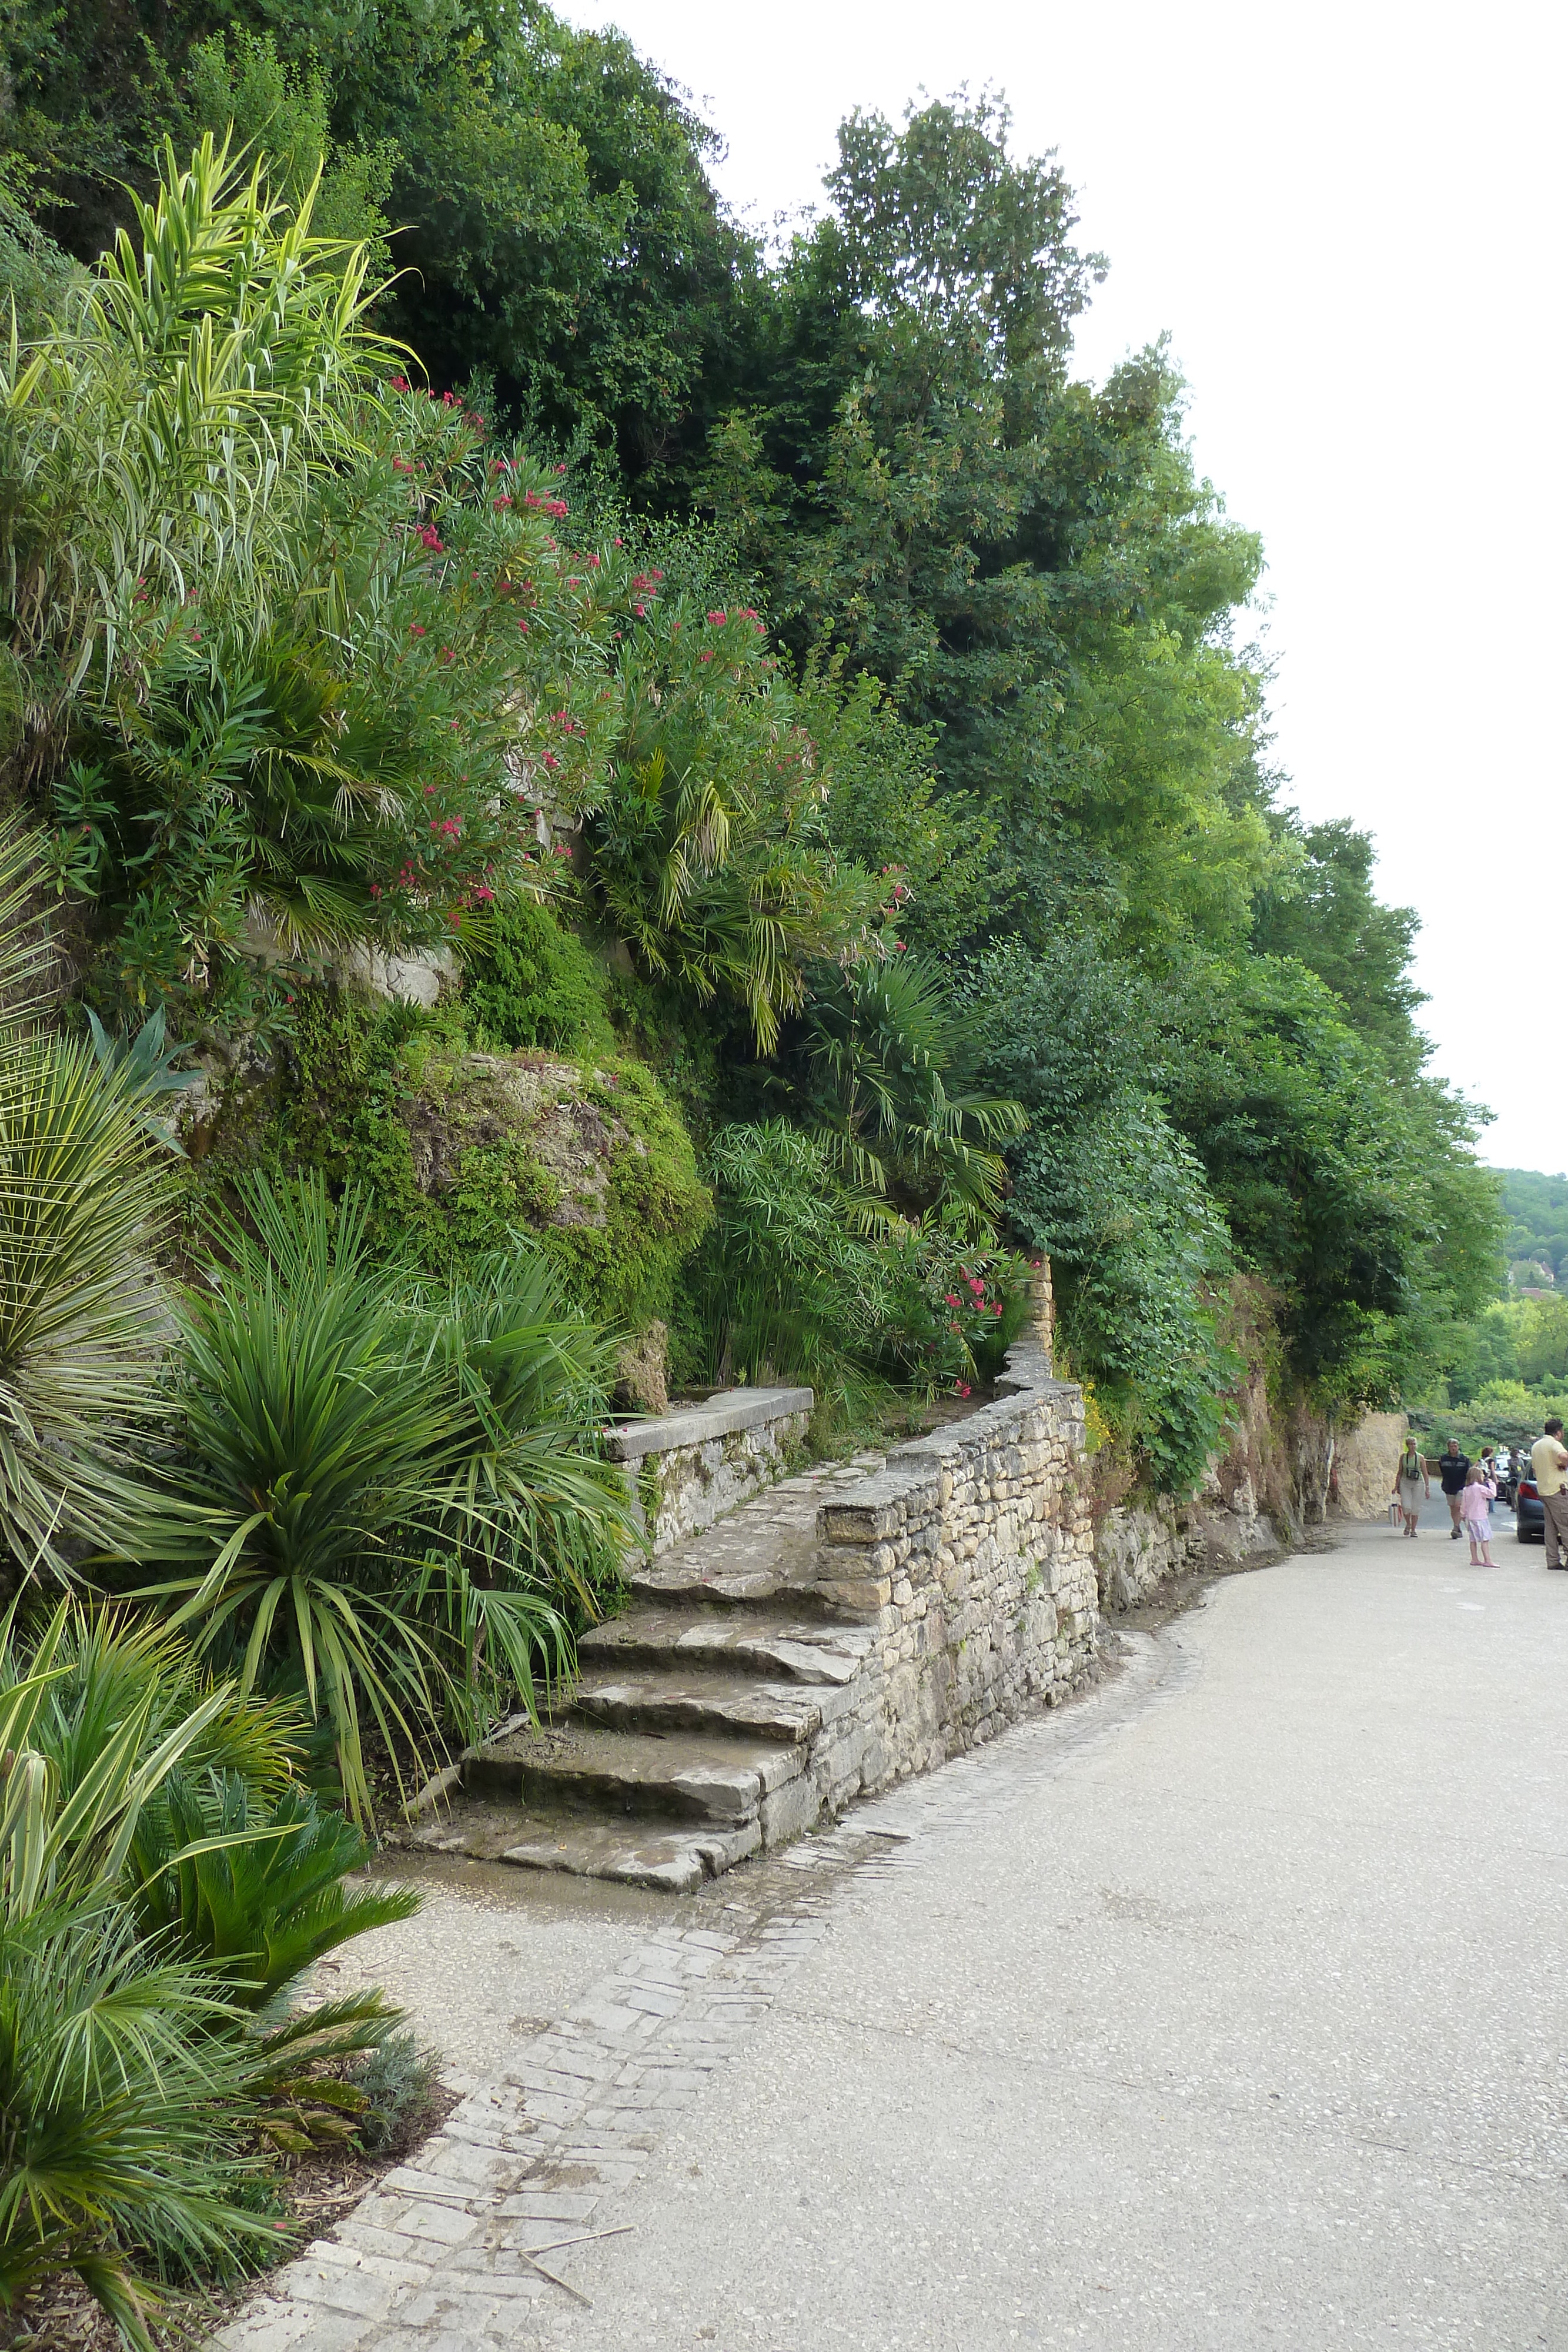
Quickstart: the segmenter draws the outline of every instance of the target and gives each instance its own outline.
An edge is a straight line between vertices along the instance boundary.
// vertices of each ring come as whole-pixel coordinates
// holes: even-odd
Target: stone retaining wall
[[[883,1469],[819,1512],[815,1595],[832,1613],[875,1628],[868,1655],[813,1742],[808,1799],[831,1810],[986,1739],[1035,1701],[1057,1702],[1092,1670],[1099,1628],[1093,1538],[1083,1460],[1083,1402],[1078,1386],[1051,1378],[1044,1351],[1030,1344],[1010,1351],[1005,1395],[965,1420],[890,1454]]]
[[[1300,1425],[1291,1432],[1297,1461],[1296,1489],[1272,1515],[1260,1508],[1249,1474],[1237,1474],[1233,1460],[1211,1465],[1207,1485],[1190,1503],[1162,1495],[1150,1505],[1112,1508],[1101,1521],[1096,1538],[1101,1606],[1108,1612],[1124,1611],[1149,1598],[1166,1580],[1184,1570],[1224,1568],[1276,1555],[1302,1519],[1383,1517],[1406,1423],[1404,1414],[1369,1414],[1352,1429],[1339,1433],[1323,1422]]]
[[[810,1388],[747,1389],[722,1391],[698,1404],[621,1424],[611,1433],[606,1451],[624,1465],[635,1521],[655,1554],[704,1529],[744,1500],[787,1474],[804,1440],[814,1401]]]

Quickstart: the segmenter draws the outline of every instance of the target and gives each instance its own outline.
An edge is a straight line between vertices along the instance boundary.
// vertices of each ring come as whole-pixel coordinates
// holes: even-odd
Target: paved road
[[[1133,1646],[1126,1670],[1098,1693],[852,1815],[847,1830],[728,1880],[685,1906],[650,1908],[642,1941],[553,2033],[527,2043],[461,2111],[468,2137],[426,2154],[318,2265],[300,2264],[225,2342],[242,2352],[455,2352],[552,2345],[670,2352],[1003,2352],[1011,2346],[1110,2352],[1323,2352],[1324,2347],[1568,2347],[1565,1912],[1568,1907],[1568,1581],[1500,1528],[1497,1568],[1470,1570],[1436,1498],[1418,1543],[1375,1526],[1330,1550],[1218,1583],[1203,1607]],[[529,2268],[531,2245],[570,2286]]]
[[[901,1869],[840,1886],[823,1936],[755,2033],[638,2183],[634,2233],[599,2254],[592,2318],[566,2323],[575,2341],[653,2347],[1095,2347],[1106,2352],[1254,2352],[1254,2347],[1568,2347],[1565,1911],[1568,1906],[1568,1580],[1508,1536],[1494,1571],[1469,1570],[1437,1501],[1417,1543],[1374,1527],[1333,1551],[1228,1581],[1159,1640],[1154,1671],[862,1815],[916,1828]],[[963,1776],[954,1819],[919,1833],[919,1798]]]

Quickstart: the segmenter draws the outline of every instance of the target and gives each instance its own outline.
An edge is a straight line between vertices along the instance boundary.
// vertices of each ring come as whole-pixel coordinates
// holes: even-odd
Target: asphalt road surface
[[[739,2352],[1093,2347],[1101,2352],[1319,2352],[1328,2347],[1567,2347],[1564,1918],[1568,1870],[1563,1718],[1568,1685],[1568,1587],[1499,1513],[1498,1567],[1471,1570],[1436,1492],[1417,1543],[1382,1525],[1353,1530],[1338,1549],[1219,1582],[1202,1607],[1141,1645],[1118,1682],[858,1815],[904,1833],[885,1873],[850,1873],[831,1897],[826,1927],[749,2039],[659,2147],[624,2203],[631,2228],[578,2271],[594,2307],[535,2311],[528,2340]]]

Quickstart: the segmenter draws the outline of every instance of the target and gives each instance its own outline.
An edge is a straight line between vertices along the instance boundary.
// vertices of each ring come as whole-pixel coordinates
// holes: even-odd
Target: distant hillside
[[[1545,1269],[1551,1280],[1568,1288],[1568,1175],[1501,1169],[1504,1210],[1508,1222],[1506,1253],[1517,1284],[1539,1283],[1541,1276],[1529,1271],[1532,1265]]]

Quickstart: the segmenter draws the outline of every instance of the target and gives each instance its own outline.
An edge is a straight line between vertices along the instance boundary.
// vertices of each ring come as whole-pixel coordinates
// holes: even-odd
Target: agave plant
[[[183,1150],[173,1129],[154,1107],[165,1098],[183,1093],[198,1083],[200,1072],[174,1067],[183,1047],[168,1039],[166,1012],[160,1004],[131,1035],[110,1034],[90,1009],[87,1016],[94,1053],[100,1066],[112,1076],[122,1078],[125,1096],[142,1131],[162,1146],[183,1157]]]

